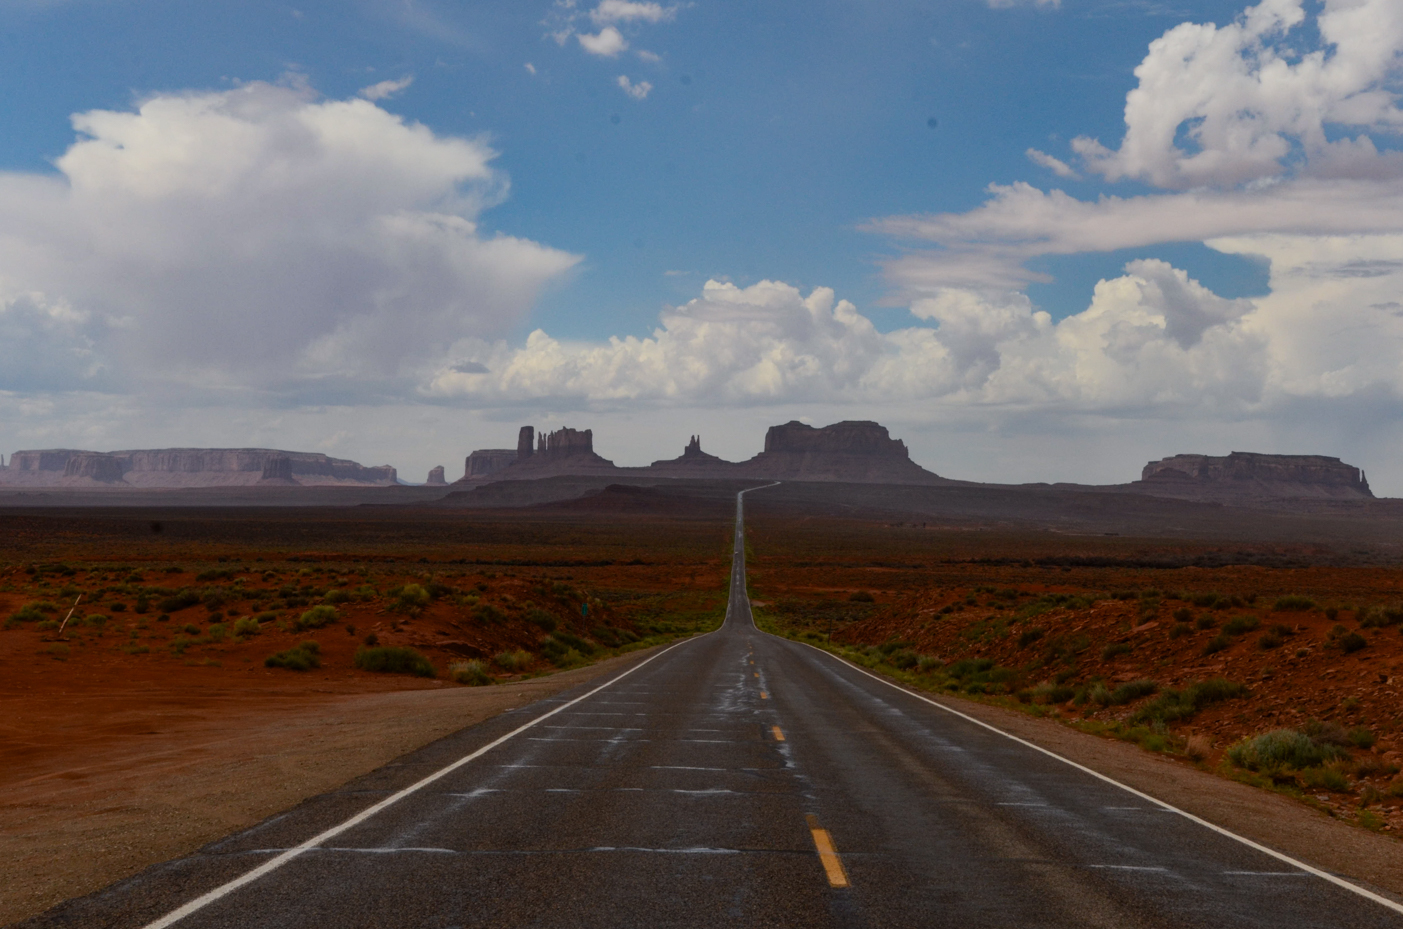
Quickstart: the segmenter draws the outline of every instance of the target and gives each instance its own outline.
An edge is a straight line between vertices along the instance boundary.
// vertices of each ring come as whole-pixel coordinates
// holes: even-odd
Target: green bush
[[[481,623],[491,625],[506,621],[506,615],[494,605],[485,603],[480,603],[472,609],[472,617]]]
[[[1121,642],[1122,643],[1111,643],[1105,646],[1101,652],[1101,660],[1108,661],[1131,652],[1132,648],[1130,644]]]
[[[1257,617],[1249,615],[1236,616],[1224,625],[1223,630],[1226,633],[1233,636],[1240,635],[1257,628],[1260,624]]]
[[[428,658],[413,648],[398,646],[380,646],[378,647],[362,647],[355,652],[354,665],[358,669],[375,672],[409,674],[425,677],[433,677],[437,674]]]
[[[1273,610],[1279,612],[1294,612],[1307,611],[1315,608],[1316,604],[1313,600],[1303,596],[1290,595],[1278,598],[1273,605]]]
[[[514,650],[499,652],[494,658],[494,662],[503,669],[510,672],[520,671],[529,665],[531,661],[531,654],[523,650]]]
[[[537,626],[547,633],[553,632],[558,627],[558,622],[554,616],[538,608],[532,608],[527,611],[526,617],[527,621]]]
[[[1183,624],[1191,622],[1193,618],[1193,612],[1186,608],[1179,608],[1174,611],[1172,615],[1173,619],[1177,622]]]
[[[1166,689],[1154,700],[1137,708],[1130,720],[1135,723],[1156,722],[1165,724],[1189,718],[1205,707],[1212,704],[1248,695],[1249,691],[1245,685],[1222,678],[1214,678],[1192,684],[1182,690]]]
[[[1111,692],[1109,702],[1114,705],[1123,705],[1146,696],[1152,695],[1158,691],[1158,685],[1154,680],[1142,679],[1121,684]]]
[[[1264,650],[1270,650],[1279,647],[1284,640],[1272,630],[1268,630],[1259,637],[1257,641],[1258,648]]]
[[[1053,683],[1043,683],[1033,688],[1031,692],[1031,698],[1033,702],[1046,705],[1064,703],[1073,698],[1076,692],[1070,687]]]
[[[586,656],[591,656],[596,652],[596,648],[593,644],[578,636],[564,630],[560,630],[554,633],[554,638]]]
[[[407,584],[391,591],[390,595],[395,599],[391,608],[406,612],[416,613],[423,609],[432,600],[429,592],[423,587],[417,584]]]
[[[1035,627],[1026,630],[1018,637],[1018,647],[1024,648],[1042,638],[1045,634],[1045,629]]]
[[[1227,649],[1231,644],[1231,640],[1225,633],[1220,633],[1205,643],[1202,652],[1204,656],[1218,652]]]
[[[1281,729],[1265,733],[1238,743],[1228,750],[1227,755],[1234,765],[1256,771],[1272,771],[1284,769],[1300,769],[1312,768],[1344,757],[1345,753],[1336,746],[1320,743],[1302,731]]]
[[[1341,649],[1344,653],[1349,654],[1367,647],[1368,641],[1357,632],[1351,632],[1342,625],[1336,625],[1327,633],[1325,644],[1328,647]]]
[[[851,594],[848,599],[850,602],[873,603],[875,599],[871,593],[866,591],[858,591]]]
[[[265,659],[265,667],[280,668],[297,671],[305,671],[320,667],[319,644],[314,641],[306,641],[297,646],[275,654]]]
[[[1373,747],[1376,741],[1376,734],[1371,730],[1364,727],[1359,727],[1350,730],[1347,735],[1350,742],[1358,748],[1367,750]]]
[[[330,589],[323,597],[324,603],[333,605],[348,602],[352,599],[352,594],[343,589]]]
[[[251,616],[239,618],[235,621],[233,627],[233,634],[237,637],[245,637],[258,634],[260,631],[260,624],[257,618]]]
[[[887,656],[886,660],[889,665],[900,670],[908,670],[917,666],[920,657],[913,651],[909,649],[898,649]]]
[[[1213,628],[1217,625],[1215,617],[1207,615],[1200,615],[1195,622],[1196,628],[1200,630],[1208,630]]]
[[[158,603],[158,609],[164,613],[175,613],[193,606],[201,602],[200,596],[192,590],[186,589],[175,594],[164,597]]]
[[[1187,623],[1180,622],[1173,625],[1168,632],[1169,638],[1176,639],[1192,633],[1192,627]]]
[[[1300,778],[1302,785],[1309,789],[1324,789],[1340,793],[1348,792],[1351,784],[1342,771],[1333,766],[1322,766],[1313,768],[1308,768],[1300,772]]]
[[[583,663],[587,660],[583,654],[563,642],[554,635],[548,635],[541,642],[540,649],[543,656],[558,667],[569,667]]]
[[[328,605],[318,605],[304,612],[293,624],[294,631],[300,631],[324,627],[339,620],[339,613],[335,607]]]
[[[473,686],[480,686],[493,684],[494,680],[480,660],[467,660],[450,664],[449,669],[450,678],[457,683]]]

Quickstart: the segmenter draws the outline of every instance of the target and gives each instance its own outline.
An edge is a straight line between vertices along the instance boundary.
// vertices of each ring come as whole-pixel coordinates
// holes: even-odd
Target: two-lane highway
[[[742,502],[739,498],[728,616],[721,630],[673,646],[616,676],[462,731],[291,812],[47,914],[33,925],[99,927],[225,927],[729,926],[1188,927],[1378,927],[1403,925],[1402,910],[1321,877],[802,644],[763,634],[754,627],[746,594]]]

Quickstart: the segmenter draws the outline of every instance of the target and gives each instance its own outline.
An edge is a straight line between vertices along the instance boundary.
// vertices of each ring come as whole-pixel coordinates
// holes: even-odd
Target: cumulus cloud
[[[581,33],[576,36],[583,50],[593,55],[614,58],[630,46],[618,29],[612,26],[607,26],[596,34]]]
[[[589,14],[591,20],[598,25],[602,25],[620,22],[638,22],[657,23],[671,20],[675,17],[676,7],[665,7],[655,2],[631,2],[631,0],[602,0]]]
[[[1074,179],[1079,179],[1080,175],[1066,163],[1055,157],[1033,148],[1028,148],[1025,153],[1026,157],[1035,164],[1052,171],[1059,177]]]
[[[1060,8],[1061,0],[986,0],[987,5],[992,9],[1007,9],[1022,6],[1032,6],[1039,9],[1055,10]]]
[[[1312,23],[1301,0],[1264,0],[1224,27],[1184,22],[1153,42],[1135,73],[1139,85],[1126,95],[1124,140],[1113,150],[1094,139],[1081,137],[1072,142],[1089,169],[1110,179],[1137,178],[1165,188],[1232,185],[1298,171],[1322,177],[1396,177],[1403,174],[1403,154],[1379,151],[1367,131],[1396,134],[1403,125],[1397,92],[1403,67],[1403,6],[1395,0],[1326,0]],[[1312,24],[1319,35],[1318,47],[1306,52]]]
[[[225,92],[157,95],[131,111],[91,111],[72,118],[80,138],[56,161],[57,175],[0,174],[0,303],[9,348],[79,379],[106,370],[108,380],[176,382],[205,390],[275,390],[292,385],[355,383],[361,391],[392,390],[462,337],[496,337],[526,314],[540,289],[579,259],[518,237],[479,235],[474,216],[506,195],[506,178],[490,166],[495,153],[481,141],[439,136],[363,100],[320,100],[307,88],[256,83]],[[54,383],[54,377],[16,364],[6,372],[29,370],[33,388]]]
[[[373,102],[391,98],[409,87],[414,81],[414,75],[408,75],[396,80],[385,80],[361,89],[358,95]]]
[[[617,84],[627,95],[636,100],[641,101],[645,99],[652,89],[653,85],[647,81],[641,81],[636,84],[632,83],[627,76],[621,75],[617,79]]]

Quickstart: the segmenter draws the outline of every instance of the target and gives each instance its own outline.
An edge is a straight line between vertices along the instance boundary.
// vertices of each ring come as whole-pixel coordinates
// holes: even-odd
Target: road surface
[[[1238,841],[1144,797],[895,687],[815,649],[756,631],[746,593],[741,498],[727,618],[720,630],[673,646],[623,673],[464,730],[281,816],[32,920],[34,926],[254,929],[258,927],[828,927],[1351,927],[1403,926],[1402,912]]]

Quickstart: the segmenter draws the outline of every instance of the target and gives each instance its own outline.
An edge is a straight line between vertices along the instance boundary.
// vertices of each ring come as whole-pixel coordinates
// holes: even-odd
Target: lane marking
[[[761,691],[760,694],[761,699],[769,699],[769,694],[765,691]]]
[[[826,829],[821,828],[815,815],[809,814],[806,819],[815,846],[830,886],[834,888],[846,888],[850,886],[847,874],[830,835]]]
[[[274,871],[310,850],[370,819],[378,813],[462,767],[522,733],[607,688],[673,650],[710,634],[706,633],[674,644],[591,690],[533,719],[465,756],[397,792],[339,824],[324,831],[244,874],[219,886],[145,926],[144,929],[164,929],[226,896],[236,890]]]
[[[760,675],[758,671],[754,673],[754,677],[759,680]]]
[[[782,742],[786,740],[784,734],[778,725],[774,725],[772,728],[772,732],[775,740]]]
[[[1094,864],[1085,866],[1094,869],[1101,869],[1120,870],[1142,872],[1154,872],[1167,873],[1169,869],[1162,866],[1137,866],[1123,865],[1101,864]]]
[[[774,637],[812,649],[869,678],[1056,760],[1149,802],[1167,812],[1171,812],[1212,831],[1380,905],[1399,914],[1403,914],[1403,905],[1349,881],[1230,831],[1211,822],[1029,741],[872,673],[838,656],[806,643]]]

